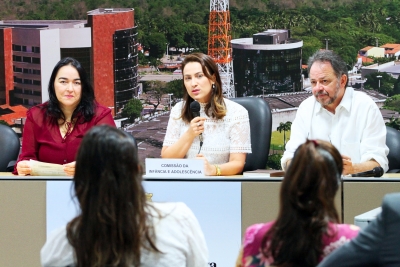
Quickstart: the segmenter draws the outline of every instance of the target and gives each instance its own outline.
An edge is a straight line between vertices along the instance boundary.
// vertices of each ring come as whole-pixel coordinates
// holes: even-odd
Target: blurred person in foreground
[[[282,168],[285,170],[288,166],[295,150],[307,139],[319,139],[331,142],[342,154],[344,175],[357,173],[371,170],[376,167],[382,167],[385,172],[389,169],[387,155],[389,150],[386,144],[386,129],[381,112],[375,102],[366,93],[355,91],[352,87],[348,87],[348,72],[346,63],[336,54],[329,50],[320,50],[310,57],[308,64],[308,71],[313,95],[302,102],[297,111],[296,117],[291,126],[291,135],[281,161]]]
[[[183,101],[176,104],[171,112],[161,154],[162,158],[195,158],[204,159],[205,175],[234,175],[242,172],[245,162],[247,153],[251,153],[250,130],[248,112],[243,106],[223,97],[221,80],[216,63],[210,56],[200,53],[194,53],[186,56],[182,63],[184,94]],[[200,117],[194,117],[190,108],[192,101],[200,102]],[[201,137],[204,141],[204,145],[200,148]]]
[[[369,223],[368,225],[356,238],[333,253],[318,265],[318,267],[366,267],[370,266],[389,267],[400,266],[400,193],[392,193],[385,196],[382,203],[382,212],[378,215],[376,219]]]
[[[278,217],[275,221],[253,225],[247,228],[244,236],[243,247],[237,262],[237,266],[248,267],[275,266],[286,267],[314,267],[325,257],[335,249],[357,236],[359,228],[353,225],[339,224],[338,214],[334,204],[334,199],[338,190],[343,166],[341,156],[335,147],[328,142],[320,140],[307,140],[304,144],[299,146],[294,155],[293,160],[285,174],[281,187],[280,196],[280,207]]]
[[[84,134],[93,126],[103,124],[115,125],[110,109],[101,105],[95,101],[94,91],[86,72],[80,63],[74,58],[67,57],[59,61],[53,69],[48,86],[49,100],[42,104],[35,106],[28,110],[23,132],[22,149],[13,173],[20,175],[27,175],[31,174],[31,169],[29,160],[35,160],[48,163],[63,164],[65,173],[70,176],[74,175],[76,154]]]
[[[107,125],[93,127],[84,137],[76,159],[76,170],[73,180],[73,188],[81,210],[80,214],[63,227],[51,233],[41,251],[41,261],[43,266],[114,267],[140,266],[145,267],[164,267],[207,266],[208,253],[204,237],[199,224],[191,210],[183,203],[154,203],[146,201],[146,197],[142,182],[142,169],[139,163],[136,144],[133,138],[127,133]]]

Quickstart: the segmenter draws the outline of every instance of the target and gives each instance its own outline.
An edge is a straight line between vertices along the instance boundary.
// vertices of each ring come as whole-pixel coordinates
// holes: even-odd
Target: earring
[[[216,88],[215,84],[212,84],[212,90],[215,91],[216,89]]]

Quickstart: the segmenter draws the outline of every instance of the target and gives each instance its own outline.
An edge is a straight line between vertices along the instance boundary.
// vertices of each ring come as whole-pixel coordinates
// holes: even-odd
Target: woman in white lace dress
[[[183,82],[185,90],[183,101],[178,103],[172,108],[161,154],[162,158],[199,158],[204,159],[205,175],[234,175],[242,172],[245,162],[247,153],[251,153],[249,117],[246,109],[240,105],[223,97],[220,77],[217,66],[210,56],[200,53],[194,53],[185,57],[182,66]],[[194,117],[189,105],[194,101],[200,102],[200,116]],[[204,143],[200,147],[201,139]]]

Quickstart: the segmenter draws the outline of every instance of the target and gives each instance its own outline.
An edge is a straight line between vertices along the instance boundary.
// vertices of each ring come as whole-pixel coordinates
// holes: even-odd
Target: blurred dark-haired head
[[[322,254],[322,237],[328,234],[328,222],[339,223],[338,214],[334,203],[334,199],[339,186],[340,179],[343,168],[341,155],[335,147],[328,142],[319,140],[307,140],[304,144],[300,145],[296,151],[282,182],[280,194],[280,208],[278,217],[273,227],[264,235],[261,250],[265,256],[271,256],[275,259],[273,265],[280,266],[316,266]]]
[[[123,191],[128,195],[137,193],[142,188],[141,183],[141,169],[139,163],[136,145],[132,136],[127,133],[110,126],[103,125],[94,127],[85,134],[79,149],[76,160],[76,170],[74,178],[76,192],[78,199],[81,203],[86,199],[87,200],[98,194],[110,194],[104,199],[99,199],[99,201],[106,201],[111,197],[119,197]],[[112,196],[113,193],[118,194],[118,196]]]
[[[285,208],[290,207],[306,216],[317,215],[321,218],[327,217],[336,221],[338,218],[336,210],[334,206],[334,198],[338,189],[340,178],[343,168],[342,158],[339,152],[331,143],[320,140],[307,140],[305,143],[298,147],[283,180],[281,192],[281,203]]]
[[[158,251],[153,240],[154,234],[152,223],[148,221],[146,197],[142,183],[142,173],[139,163],[136,142],[129,134],[108,125],[103,125],[94,127],[86,133],[79,148],[76,160],[76,168],[74,178],[74,189],[82,212],[67,225],[67,236],[70,243],[74,248],[77,263],[76,267],[91,266],[139,266],[142,247]]]

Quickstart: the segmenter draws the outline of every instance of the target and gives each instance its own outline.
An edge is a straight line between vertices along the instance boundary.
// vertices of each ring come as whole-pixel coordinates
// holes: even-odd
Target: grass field
[[[283,140],[284,136],[284,132],[282,130],[281,134],[279,131],[274,131],[272,132],[271,141],[271,148],[274,144],[274,146],[282,146],[282,150],[283,148],[283,144],[284,144]],[[290,131],[287,131],[286,134],[287,141],[290,136]]]
[[[283,145],[284,132],[282,130],[281,134],[279,131],[273,131],[272,134],[271,140],[271,144],[279,145]],[[286,134],[286,140],[288,140],[290,136],[290,131],[288,131],[284,134]]]

